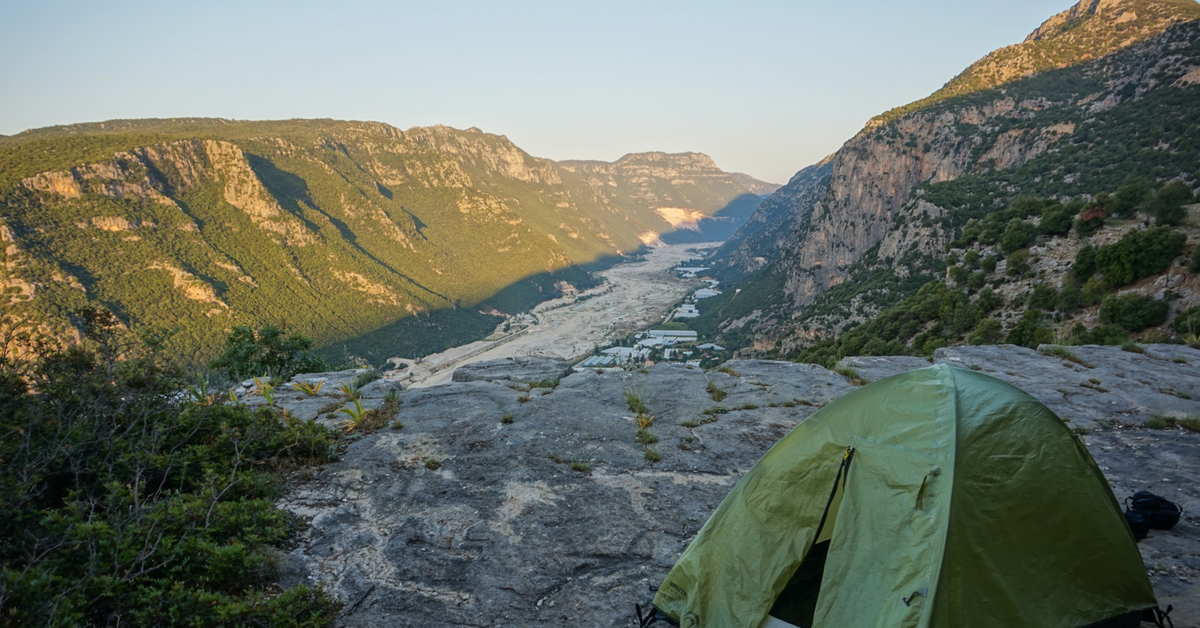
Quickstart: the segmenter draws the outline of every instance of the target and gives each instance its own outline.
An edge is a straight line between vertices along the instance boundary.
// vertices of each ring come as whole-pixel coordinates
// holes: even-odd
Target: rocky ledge
[[[338,626],[634,626],[633,604],[646,602],[688,542],[735,483],[773,443],[823,405],[856,387],[845,375],[812,365],[739,359],[710,372],[678,365],[659,365],[642,372],[586,370],[551,378],[520,365],[489,364],[473,367],[468,381],[402,392],[397,418],[401,424],[351,441],[340,461],[296,481],[278,505],[303,520],[290,551],[279,556],[282,584],[321,583],[346,601]],[[1146,488],[1183,505],[1185,517],[1171,532],[1155,532],[1139,545],[1161,603],[1175,605],[1175,626],[1200,625],[1200,483],[1200,435],[1180,428],[1152,429],[1144,425],[1159,416],[1200,416],[1200,351],[1181,346],[1146,345],[1144,355],[1109,347],[1027,350],[1011,346],[940,349],[935,360],[978,369],[1015,384],[1042,400],[1072,424],[1105,472],[1118,498]],[[841,372],[870,380],[931,363],[919,358],[883,357],[847,359]],[[649,430],[658,442],[640,444],[629,397],[640,399],[654,418]],[[288,393],[275,400],[285,407],[301,398]],[[338,373],[324,379],[343,382],[352,374]],[[394,389],[383,379],[375,389]]]

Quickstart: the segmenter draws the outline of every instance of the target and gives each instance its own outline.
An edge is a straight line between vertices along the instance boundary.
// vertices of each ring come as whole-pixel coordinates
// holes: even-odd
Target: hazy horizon
[[[601,7],[526,1],[502,7],[476,2],[426,4],[355,2],[327,8],[313,3],[250,2],[167,5],[133,2],[110,6],[71,2],[18,3],[2,0],[0,82],[0,133],[10,135],[33,128],[113,119],[194,117],[244,119],[336,118],[385,122],[402,129],[440,124],[504,135],[537,157],[613,161],[630,152],[705,152],[722,168],[781,184],[802,168],[833,152],[873,115],[926,96],[990,50],[1017,43],[1046,19],[1073,4],[1067,0],[1021,0],[1001,6],[933,2],[908,7],[874,0],[852,6],[763,2],[734,8],[710,2],[606,3]]]

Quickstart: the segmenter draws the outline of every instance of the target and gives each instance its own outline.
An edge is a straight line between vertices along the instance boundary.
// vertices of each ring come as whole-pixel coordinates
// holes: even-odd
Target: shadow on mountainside
[[[599,285],[600,281],[593,273],[609,268],[627,259],[621,255],[608,255],[590,263],[532,275],[502,288],[482,302],[468,306],[455,301],[454,307],[408,316],[368,333],[323,347],[317,353],[337,363],[350,356],[366,359],[373,365],[380,366],[390,357],[416,358],[486,338],[504,318],[487,312],[500,312],[511,315],[530,310],[541,302],[563,296],[558,284],[565,282],[582,291]]]
[[[661,235],[659,239],[668,244],[678,244],[725,241],[744,225],[765,198],[754,194],[743,194],[733,199],[724,207],[710,216],[697,221],[695,230],[685,228]]]
[[[280,169],[268,160],[250,153],[244,153],[253,171],[271,194],[290,213],[303,221],[306,227],[313,233],[321,233],[320,227],[307,218],[300,203],[323,215],[338,231],[341,237],[351,248],[353,253],[366,257],[382,268],[400,277],[420,291],[448,303],[452,300],[416,281],[359,244],[356,234],[347,224],[323,209],[312,199],[306,182],[301,177]],[[414,217],[414,225],[420,222]]]

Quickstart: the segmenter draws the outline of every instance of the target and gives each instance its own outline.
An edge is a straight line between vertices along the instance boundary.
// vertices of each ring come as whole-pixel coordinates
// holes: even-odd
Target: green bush
[[[984,287],[986,280],[986,274],[981,271],[977,271],[968,275],[966,283],[967,287],[973,290],[979,290]]]
[[[1177,333],[1187,335],[1200,334],[1200,306],[1196,306],[1180,312],[1173,321],[1172,326]]]
[[[327,362],[308,353],[313,344],[311,340],[298,334],[288,334],[281,328],[267,324],[257,330],[246,326],[236,326],[227,336],[223,353],[211,362],[211,368],[227,371],[234,379],[244,379],[266,374],[283,379],[287,379],[298,373],[327,371],[330,367]]]
[[[995,255],[990,254],[981,259],[981,269],[987,273],[991,273],[995,271],[997,264],[997,259]]]
[[[1155,216],[1157,225],[1177,225],[1186,217],[1187,211],[1184,206],[1193,202],[1193,195],[1190,188],[1179,181],[1174,181],[1161,188],[1150,202],[1147,209]]]
[[[1057,309],[1066,312],[1077,309],[1083,304],[1083,292],[1075,282],[1067,282],[1058,295]]]
[[[1116,243],[1103,246],[1096,252],[1096,267],[1104,276],[1105,281],[1111,286],[1121,286],[1141,278],[1160,273],[1167,269],[1173,259],[1181,254],[1185,248],[1187,239],[1185,234],[1166,227],[1155,227],[1130,231]]]
[[[1144,177],[1131,177],[1126,180],[1125,184],[1119,187],[1113,196],[1114,201],[1113,208],[1115,215],[1122,217],[1127,217],[1133,214],[1149,196],[1152,187],[1150,181]]]
[[[1082,294],[1083,306],[1090,306],[1098,304],[1104,299],[1109,288],[1105,281],[1098,277],[1093,277],[1084,284]]]
[[[1025,247],[1033,241],[1037,230],[1032,224],[1013,218],[1008,224],[1004,233],[1000,239],[1001,249],[1006,254],[1010,254]]]
[[[1091,278],[1096,271],[1096,249],[1089,244],[1081,247],[1076,256],[1072,269],[1077,280],[1083,282]]]
[[[1043,211],[1042,219],[1038,229],[1044,234],[1053,236],[1056,235],[1065,235],[1071,228],[1075,214],[1071,210],[1066,207],[1060,206],[1054,206]]]
[[[1168,313],[1168,303],[1138,294],[1128,294],[1119,296],[1110,296],[1104,299],[1100,307],[1099,314],[1102,323],[1117,325],[1128,331],[1136,332],[1150,326],[1159,325],[1165,321]]]
[[[1075,222],[1074,227],[1080,236],[1086,237],[1091,235],[1105,225],[1105,220],[1107,217],[1107,212],[1102,205],[1096,203],[1083,210]]]
[[[1124,329],[1117,325],[1101,325],[1089,331],[1083,324],[1076,324],[1072,331],[1070,343],[1074,345],[1124,345],[1128,339],[1128,332]]]
[[[282,544],[290,532],[286,515],[272,506],[282,490],[281,468],[333,459],[337,452],[329,430],[267,408],[222,405],[212,398],[188,403],[177,394],[183,387],[182,374],[153,352],[127,342],[111,318],[85,326],[85,345],[45,354],[25,364],[0,362],[0,511],[0,616],[7,625],[75,626],[280,625],[313,628],[329,624],[340,603],[322,591],[301,586],[274,595],[269,590],[274,575],[265,548]]]
[[[1029,261],[1030,257],[1029,252],[1026,248],[1012,252],[1007,259],[1006,270],[1007,275],[1013,277],[1019,277],[1027,275],[1031,269]]]
[[[968,343],[972,345],[995,344],[999,342],[1003,337],[1002,326],[999,320],[994,318],[987,318],[980,322],[973,333],[968,338]]]
[[[1054,288],[1044,284],[1036,284],[1028,302],[1028,306],[1036,309],[1053,311],[1057,305],[1059,294]]]
[[[966,268],[962,266],[951,266],[948,270],[949,277],[958,285],[964,285],[967,281],[970,275],[970,271]]]
[[[1005,338],[1006,343],[1033,349],[1040,344],[1048,343],[1053,341],[1053,331],[1041,324],[1042,315],[1034,310],[1027,310],[1018,323]]]
[[[999,296],[990,286],[982,289],[979,294],[977,301],[977,305],[982,313],[986,313],[990,312],[1003,303],[1003,297]]]

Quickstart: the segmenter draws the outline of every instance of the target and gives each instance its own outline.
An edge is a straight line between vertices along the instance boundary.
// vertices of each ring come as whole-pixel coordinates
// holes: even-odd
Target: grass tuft
[[[646,445],[652,444],[657,442],[660,440],[658,436],[644,429],[639,429],[636,436],[636,441],[641,444]]]
[[[1094,369],[1095,366],[1083,359],[1068,348],[1059,345],[1055,345],[1046,348],[1041,352],[1045,354],[1051,355],[1073,362],[1090,369]]]
[[[852,384],[856,386],[862,386],[870,382],[868,380],[860,376],[856,369],[849,367],[838,367],[833,370],[844,377]]]
[[[636,393],[628,392],[625,396],[629,410],[639,415],[644,415],[648,413],[648,409],[645,403]]]
[[[587,464],[583,462],[578,461],[574,461],[569,464],[569,468],[573,471],[586,474],[591,474],[591,467]]]

